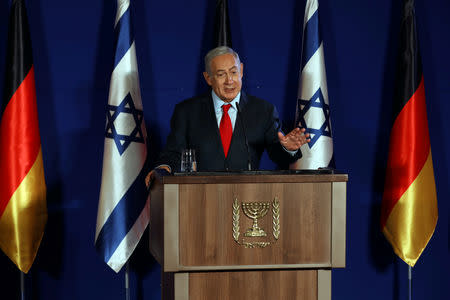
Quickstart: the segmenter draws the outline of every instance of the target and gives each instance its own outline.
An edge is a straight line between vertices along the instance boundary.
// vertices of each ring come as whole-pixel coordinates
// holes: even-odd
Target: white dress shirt
[[[226,102],[221,99],[217,96],[213,90],[212,91],[212,98],[213,100],[215,113],[217,121],[218,128],[220,128],[220,123],[223,113],[223,111],[222,106],[226,104],[231,104],[231,106],[228,111],[228,114],[231,120],[233,132],[235,126],[237,115],[237,110],[236,103],[239,103],[241,93],[239,92],[235,98],[230,102]]]

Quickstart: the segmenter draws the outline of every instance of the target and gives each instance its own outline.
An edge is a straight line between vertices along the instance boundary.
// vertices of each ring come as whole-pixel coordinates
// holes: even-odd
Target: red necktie
[[[231,104],[222,105],[223,113],[220,123],[220,128],[219,128],[221,136],[222,143],[225,155],[225,157],[227,157],[232,135],[232,127],[231,120],[228,114],[228,111],[231,106]]]

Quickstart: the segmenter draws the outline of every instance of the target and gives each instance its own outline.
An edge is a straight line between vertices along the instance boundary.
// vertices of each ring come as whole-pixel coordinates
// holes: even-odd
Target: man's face
[[[242,85],[243,69],[243,65],[241,62],[240,65],[232,54],[225,54],[216,57],[212,59],[211,63],[211,74],[204,72],[203,74],[207,83],[211,86],[217,96],[221,99],[226,102],[231,102],[237,95],[241,90]]]

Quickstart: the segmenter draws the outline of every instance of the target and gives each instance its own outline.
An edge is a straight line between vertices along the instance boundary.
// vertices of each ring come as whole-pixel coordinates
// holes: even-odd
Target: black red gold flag
[[[381,213],[381,229],[397,255],[409,265],[414,266],[428,243],[434,232],[438,216],[436,192],[430,142],[425,99],[424,80],[416,29],[414,6],[414,0],[405,0],[401,25],[400,40],[400,49],[398,63],[396,92],[394,102],[394,120],[391,131],[389,151]]]
[[[46,189],[38,120],[31,42],[26,10],[23,0],[13,0],[10,12],[4,96],[2,102],[0,113],[0,181],[1,185],[0,194],[0,247],[3,251],[18,267],[22,272],[27,273],[32,266],[42,239],[47,218],[46,195]]]
[[[232,41],[231,34],[229,17],[228,12],[228,0],[217,0],[216,5],[215,21],[214,32],[214,47],[223,46],[227,46],[232,48]]]

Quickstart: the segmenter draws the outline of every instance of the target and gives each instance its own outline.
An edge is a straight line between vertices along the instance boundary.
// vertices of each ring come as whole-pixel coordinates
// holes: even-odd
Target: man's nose
[[[226,82],[229,83],[229,82],[233,82],[233,75],[231,73],[227,73],[226,76]]]

